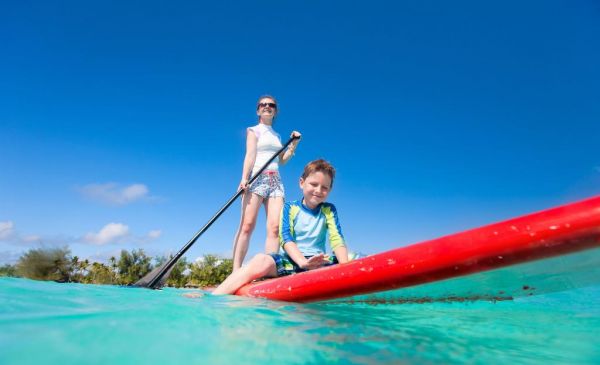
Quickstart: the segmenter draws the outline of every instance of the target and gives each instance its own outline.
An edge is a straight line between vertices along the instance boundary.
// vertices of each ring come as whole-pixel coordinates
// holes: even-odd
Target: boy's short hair
[[[318,159],[310,162],[305,166],[303,173],[301,177],[304,181],[310,174],[317,172],[321,172],[328,175],[331,179],[332,186],[335,176],[335,168],[327,161],[323,159]]]

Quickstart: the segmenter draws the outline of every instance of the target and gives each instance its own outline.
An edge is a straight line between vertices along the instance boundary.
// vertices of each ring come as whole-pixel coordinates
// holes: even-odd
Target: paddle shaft
[[[196,241],[223,213],[245,190],[240,188],[227,202],[192,238],[187,242],[183,248],[179,250],[175,256],[170,259],[167,263],[158,273],[155,278],[149,282],[148,287],[154,288],[155,286],[169,270],[185,253]],[[279,150],[260,168],[255,175],[251,177],[247,184],[248,188],[252,184],[274,159],[278,157],[295,139],[299,139],[300,137],[294,136],[287,141],[283,147]]]

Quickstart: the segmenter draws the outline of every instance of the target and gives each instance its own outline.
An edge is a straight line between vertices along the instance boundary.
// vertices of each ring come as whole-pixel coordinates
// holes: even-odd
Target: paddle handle
[[[185,253],[196,241],[223,213],[244,191],[243,189],[239,189],[226,203],[186,244],[183,248],[179,250],[175,256],[162,268],[155,278],[149,282],[148,286],[155,289],[155,286],[169,270]],[[295,140],[301,138],[297,136],[293,136],[255,173],[248,181],[247,186],[249,187],[267,167],[272,161],[276,158]]]

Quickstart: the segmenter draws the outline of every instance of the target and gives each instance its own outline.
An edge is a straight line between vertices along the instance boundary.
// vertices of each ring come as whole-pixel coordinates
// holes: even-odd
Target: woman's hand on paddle
[[[301,137],[301,133],[297,131],[293,131],[290,135],[291,141],[286,150],[279,155],[280,160],[279,161],[280,165],[284,165],[285,164],[294,156],[296,148],[299,142]]]
[[[246,190],[248,186],[248,180],[244,179],[242,179],[238,187],[238,191],[242,190]]]
[[[313,256],[309,258],[301,265],[298,265],[303,269],[310,270],[315,269],[321,267],[325,265],[329,262],[324,254],[319,254]]]
[[[301,136],[302,136],[300,132],[296,131],[294,131],[290,134],[290,138],[294,138],[289,148],[293,156],[295,149],[297,146],[300,140]]]

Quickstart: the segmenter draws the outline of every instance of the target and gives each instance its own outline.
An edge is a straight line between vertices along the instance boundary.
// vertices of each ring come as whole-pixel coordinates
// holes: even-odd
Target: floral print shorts
[[[250,192],[258,195],[264,198],[284,197],[284,189],[279,173],[275,171],[267,171],[260,174],[256,180],[252,183],[248,190]]]

